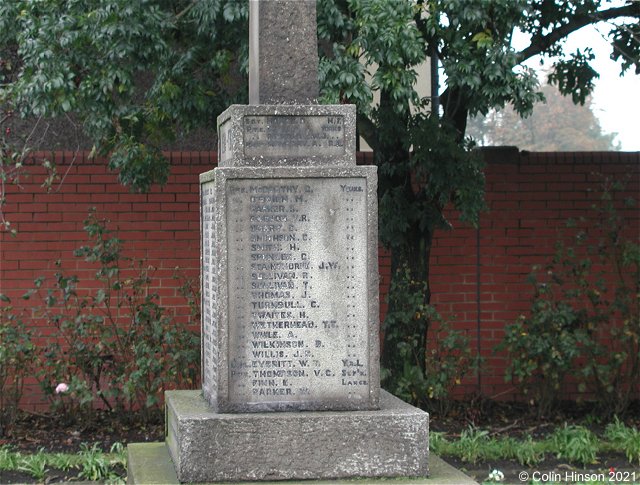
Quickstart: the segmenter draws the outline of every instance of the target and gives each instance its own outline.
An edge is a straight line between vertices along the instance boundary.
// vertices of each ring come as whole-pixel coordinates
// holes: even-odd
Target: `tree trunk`
[[[462,142],[466,133],[467,121],[469,110],[469,101],[468,96],[460,87],[446,88],[440,99],[443,109],[443,122],[452,125],[457,130],[458,134],[457,142]]]
[[[407,363],[418,368],[423,376],[426,371],[426,353],[427,333],[429,329],[429,320],[421,316],[412,317],[418,310],[419,306],[428,305],[431,297],[431,292],[428,285],[429,269],[429,260],[432,237],[432,233],[418,235],[416,230],[414,237],[407,241],[407,252],[393,251],[391,257],[391,277],[399,287],[395,290],[401,294],[390,294],[387,317],[384,324],[384,338],[381,356],[381,365],[388,373],[386,385],[391,389],[395,388],[404,371],[406,359],[400,358],[400,346],[404,344],[411,346],[411,360]],[[403,328],[391,328],[399,322],[391,316],[396,312],[409,312],[412,316],[410,322]],[[405,268],[409,270],[410,281],[402,283],[401,279],[405,278]],[[416,298],[409,298],[408,293],[416,293]]]
[[[425,368],[425,351],[428,322],[423,318],[397,319],[394,314],[414,315],[417,311],[413,306],[423,306],[430,302],[430,292],[427,284],[429,273],[429,258],[433,232],[431,228],[420,228],[417,223],[411,223],[400,239],[396,237],[390,238],[395,242],[389,245],[391,252],[391,290],[397,294],[390,294],[388,312],[383,327],[384,336],[381,357],[381,363],[388,376],[384,384],[388,389],[395,390],[407,364],[418,369],[424,376]],[[388,191],[401,189],[399,196],[408,211],[417,211],[418,189],[413,184],[408,162],[411,155],[407,141],[409,112],[403,116],[393,111],[389,96],[382,92],[379,117],[385,120],[385,128],[377,142],[376,159],[379,167],[392,167],[392,170],[380,170],[380,194],[384,195]],[[413,220],[413,214],[401,214],[397,216]],[[408,290],[414,298],[402,293]],[[411,278],[406,282],[407,270]],[[410,347],[410,356],[406,346]]]

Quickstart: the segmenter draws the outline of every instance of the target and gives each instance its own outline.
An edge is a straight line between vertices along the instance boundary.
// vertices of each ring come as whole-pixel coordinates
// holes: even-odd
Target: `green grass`
[[[65,471],[76,469],[80,478],[92,481],[100,481],[111,484],[124,484],[125,482],[118,469],[120,467],[126,468],[126,452],[121,443],[115,443],[109,453],[101,452],[95,443],[92,447],[83,444],[81,450],[78,454],[60,453],[48,453],[41,449],[37,453],[25,454],[15,451],[9,446],[0,446],[0,470],[25,472],[38,481],[44,480],[49,470],[56,469]]]
[[[606,427],[605,436],[609,442],[619,449],[623,451],[630,463],[635,463],[640,466],[640,431],[635,428],[631,428],[626,426],[616,418]]]
[[[546,455],[552,455],[576,465],[584,466],[597,463],[600,454],[611,452],[624,454],[631,465],[640,465],[640,431],[634,427],[628,427],[616,418],[607,427],[601,438],[584,426],[576,425],[565,425],[555,431],[544,439],[536,440],[529,435],[518,439],[511,437],[492,437],[488,431],[470,427],[462,431],[458,439],[448,439],[445,433],[430,432],[430,449],[434,454],[446,456],[454,456],[467,463],[474,464],[485,461],[498,460],[514,460],[524,467],[533,467],[544,462]]]
[[[540,442],[534,441],[530,435],[528,435],[522,440],[512,440],[515,441],[513,448],[513,458],[520,464],[524,466],[531,467],[535,466],[543,461],[546,447],[544,442]]]
[[[444,433],[430,433],[430,448],[435,454],[447,456],[456,456],[465,462],[475,464],[481,461],[502,460],[514,460],[524,466],[533,466],[543,461],[545,453],[548,449],[550,444],[546,441],[534,441],[529,435],[521,440],[510,437],[499,438],[491,437],[488,432],[471,427],[462,432],[459,439],[451,441],[446,438]]]
[[[578,463],[582,465],[594,464],[597,460],[597,456],[600,448],[600,442],[597,436],[584,426],[576,425],[567,426],[565,423],[565,426],[557,430],[548,438],[551,442],[551,451],[554,452],[559,459],[565,459],[572,463]]]

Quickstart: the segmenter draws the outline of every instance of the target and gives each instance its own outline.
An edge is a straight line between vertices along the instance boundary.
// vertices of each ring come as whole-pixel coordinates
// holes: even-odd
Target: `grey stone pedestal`
[[[322,479],[349,477],[425,477],[428,473],[428,414],[383,391],[380,398],[381,409],[373,411],[343,411],[228,414],[212,413],[199,391],[171,391],[166,394],[167,422],[167,445],[180,482],[199,482]]]
[[[165,443],[158,442],[150,443],[136,443],[128,445],[128,474],[127,483],[131,485],[180,485]],[[353,479],[331,480],[305,481],[305,485],[361,485],[365,484],[395,485],[479,485],[474,480],[432,453],[429,458],[429,477],[401,478],[392,479],[388,478],[370,478],[365,481],[357,478]],[[261,485],[276,485],[283,484],[283,482],[260,482]],[[249,485],[256,482],[235,482],[235,485]]]

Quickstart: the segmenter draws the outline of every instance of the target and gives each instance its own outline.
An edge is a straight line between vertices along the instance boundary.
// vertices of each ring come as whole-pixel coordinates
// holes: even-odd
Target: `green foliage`
[[[396,342],[396,358],[399,366],[383,369],[383,382],[397,395],[410,402],[419,403],[428,408],[442,409],[446,405],[452,389],[458,384],[472,366],[472,360],[468,337],[461,332],[453,330],[443,319],[434,308],[425,302],[426,285],[422,282],[412,280],[409,268],[405,267],[392,280],[389,296],[389,313],[385,322],[386,342]],[[429,350],[425,347],[428,338],[432,342]]]
[[[640,431],[634,427],[629,427],[619,420],[616,415],[613,422],[606,426],[605,437],[618,449],[623,450],[629,462],[640,465]]]
[[[17,234],[17,230],[5,216],[4,207],[7,202],[7,187],[12,184],[18,186],[24,178],[28,177],[28,171],[25,165],[28,158],[38,161],[45,170],[46,174],[41,186],[49,191],[57,177],[56,167],[47,158],[36,158],[27,144],[19,144],[11,141],[11,126],[6,126],[14,116],[13,110],[2,110],[0,97],[0,232],[4,231],[14,238]],[[0,56],[0,67],[4,61]],[[2,76],[0,72],[0,87],[2,83]]]
[[[410,102],[419,102],[414,87],[417,76],[415,67],[424,60],[425,43],[415,25],[410,21],[413,15],[413,8],[410,2],[400,2],[392,3],[375,0],[354,0],[348,3],[348,11],[342,10],[337,2],[329,1],[319,1],[318,16],[319,36],[328,41],[341,39],[333,43],[333,56],[324,57],[325,74],[323,88],[325,99],[335,100],[360,101],[359,105],[370,100],[370,91],[383,91],[389,95],[395,111],[401,113],[407,110]],[[354,79],[340,70],[340,66],[346,66],[353,62],[357,62],[362,65],[362,69],[371,71],[372,75],[368,87],[364,75],[360,74]],[[351,33],[351,41],[346,46],[342,41]],[[359,89],[353,87],[355,80],[364,87]],[[369,111],[367,106],[363,112]]]
[[[533,466],[543,461],[549,445],[544,441],[534,441],[529,435],[522,439],[518,439],[511,437],[491,437],[488,431],[479,429],[472,426],[462,431],[458,440],[450,441],[440,437],[438,444],[441,454],[458,456],[463,461],[475,464],[480,461],[505,460],[515,460],[523,466]]]
[[[18,459],[17,466],[17,470],[25,472],[29,474],[38,481],[43,481],[47,472],[48,461],[45,452],[41,449],[35,454],[22,457]]]
[[[567,250],[562,264],[569,276],[568,280],[575,289],[567,294],[567,298],[586,299],[590,305],[584,312],[588,327],[597,327],[598,338],[586,348],[588,359],[582,371],[585,381],[596,393],[602,409],[610,413],[619,413],[625,410],[630,402],[640,396],[640,239],[631,231],[623,213],[637,211],[637,201],[631,198],[620,200],[625,184],[604,180],[598,204],[593,206],[596,214],[595,221],[579,221],[582,226],[575,238],[575,251]],[[585,228],[596,226],[597,237],[591,236]],[[579,252],[586,252],[588,259],[580,259]]]
[[[196,127],[212,128],[216,115],[229,104],[246,99],[248,4],[234,0],[173,0],[168,2],[112,0],[96,4],[81,2],[61,3],[18,0],[0,5],[0,33],[1,70],[0,99],[23,116],[56,116],[74,113],[99,152],[112,156],[111,166],[120,170],[122,180],[139,190],[166,179],[166,165],[157,146]],[[522,67],[522,62],[536,55],[561,56],[563,38],[581,26],[603,19],[624,18],[612,29],[613,57],[623,60],[623,69],[639,65],[636,19],[640,13],[634,3],[615,9],[602,2],[558,1],[539,3],[524,0],[470,1],[420,0],[394,3],[386,0],[320,0],[317,7],[321,57],[320,74],[324,101],[357,103],[361,130],[370,145],[376,146],[386,128],[398,122],[405,128],[411,111],[424,114],[431,100],[421,99],[416,90],[417,73],[427,58],[436,52],[447,77],[447,88],[442,96],[443,118],[463,136],[466,113],[483,113],[512,102],[519,113],[527,113],[539,98],[535,72]],[[553,62],[554,80],[579,101],[592,90],[592,55],[586,49]],[[511,40],[516,28],[530,36],[530,45],[518,53],[513,49]],[[394,114],[378,116],[370,108],[375,90]],[[123,147],[138,147],[130,152]]]
[[[634,66],[635,75],[640,74],[640,43],[637,39],[640,37],[640,25],[636,23],[624,25],[619,28],[614,30],[610,35],[612,39],[612,50],[611,57],[613,60],[621,62],[623,72]]]
[[[168,2],[115,0],[104,2],[37,2],[17,0],[0,5],[0,53],[14,60],[10,75],[0,86],[0,99],[22,115],[36,118],[76,114],[85,132],[95,143],[98,151],[111,157],[111,167],[121,170],[121,180],[138,190],[166,180],[168,166],[157,145],[173,139],[178,131],[188,131],[197,126],[214,128],[216,117],[231,99],[238,96],[239,71],[247,71],[247,3],[234,0],[210,0],[195,2],[176,0]]]
[[[43,316],[56,330],[45,349],[40,374],[42,387],[53,403],[71,416],[79,411],[90,412],[96,399],[100,399],[107,408],[121,411],[136,408],[151,411],[159,408],[163,390],[172,386],[195,387],[198,369],[199,349],[197,335],[192,331],[176,323],[158,303],[158,295],[152,291],[152,269],[122,256],[122,242],[109,231],[103,223],[92,212],[85,222],[85,229],[94,245],[80,247],[75,254],[97,267],[96,278],[98,286],[90,292],[79,290],[80,282],[76,276],[67,276],[58,271],[54,286],[47,289]],[[67,383],[69,390],[54,394],[58,383]]]
[[[530,396],[531,402],[536,404],[540,415],[547,414],[556,403],[566,375],[573,370],[576,359],[581,355],[580,349],[582,344],[588,337],[583,330],[573,309],[565,303],[548,300],[550,296],[546,287],[542,287],[536,295],[532,307],[530,317],[521,316],[515,324],[506,327],[504,339],[496,350],[508,350],[512,360],[506,370],[505,378],[516,383],[525,395]]]
[[[16,454],[11,451],[11,447],[8,445],[0,445],[0,470],[12,470],[17,468],[17,458]]]
[[[460,219],[473,225],[477,225],[480,212],[485,209],[484,198],[484,164],[477,152],[473,151],[474,145],[469,141],[457,142],[454,127],[447,125],[436,126],[434,117],[417,115],[412,120],[409,139],[414,151],[409,159],[406,173],[411,174],[412,183],[421,189],[416,195],[417,206],[413,212],[419,214],[419,218],[415,221],[423,231],[439,227],[450,228],[452,224],[442,215],[445,208],[450,202],[460,215]],[[382,171],[395,169],[384,165]],[[441,163],[443,159],[447,160],[446,164]]]
[[[122,183],[133,187],[140,191],[144,192],[148,191],[153,183],[166,183],[169,170],[169,164],[167,159],[163,157],[159,149],[151,145],[138,142],[133,136],[121,136],[113,147],[109,163],[109,168],[119,171],[119,178]]]
[[[490,6],[480,0],[464,2],[436,1],[427,3],[431,17],[425,22],[435,42],[443,43],[439,53],[447,79],[450,96],[445,97],[445,117],[449,113],[454,120],[456,111],[462,109],[471,114],[486,113],[488,108],[502,106],[508,101],[513,102],[519,113],[527,113],[540,95],[536,92],[538,81],[533,71],[520,66],[518,55],[511,46],[511,36],[514,28],[520,28],[530,9],[527,1],[505,1],[493,2]],[[455,105],[461,102],[465,107]]]
[[[595,86],[594,80],[599,77],[598,73],[590,66],[589,62],[596,58],[591,48],[586,48],[583,53],[579,49],[572,55],[570,60],[562,60],[557,63],[554,70],[549,77],[549,82],[557,85],[560,92],[564,95],[571,95],[572,99],[574,103],[584,105],[588,95],[592,92]]]
[[[458,453],[463,461],[475,464],[486,457],[490,442],[489,434],[487,431],[478,429],[473,427],[470,427],[462,431],[460,438],[457,444]]]
[[[562,54],[561,42],[570,32],[599,19],[630,18],[616,27],[614,43],[633,57],[624,65],[638,64],[633,20],[640,16],[640,9],[634,1],[618,9],[598,1],[432,0],[393,2],[386,0],[318,0],[318,18],[321,58],[321,97],[325,101],[358,105],[358,131],[374,149],[379,170],[381,238],[392,251],[394,273],[406,263],[421,287],[428,283],[429,253],[434,230],[449,225],[442,212],[450,201],[464,218],[474,223],[482,206],[482,171],[464,139],[467,116],[512,103],[519,114],[527,113],[540,97],[536,74],[521,63],[537,54],[550,55]],[[124,182],[139,190],[166,179],[166,165],[157,146],[177,133],[197,127],[211,128],[217,114],[228,104],[245,99],[247,56],[247,3],[234,0],[172,0],[167,2],[115,0],[100,2],[37,2],[21,0],[0,4],[0,50],[10,52],[15,66],[0,87],[0,102],[27,116],[76,114],[88,135],[95,141],[97,152],[108,155]],[[383,362],[395,380],[407,366],[418,366],[416,373],[425,373],[424,337],[416,337],[413,323],[406,338],[392,331],[383,349]],[[434,99],[421,99],[416,89],[416,74],[430,55],[439,59],[447,79],[447,88],[440,94],[441,110],[431,110]],[[556,77],[565,91],[574,90],[579,101],[590,91],[589,54],[561,59]],[[516,28],[531,36],[531,46],[517,53],[510,43]],[[408,360],[393,365],[399,342],[419,347],[403,354]],[[416,385],[420,379],[414,374],[408,380]],[[370,106],[375,92],[381,101]],[[424,304],[430,301],[428,290],[423,295]]]
[[[48,453],[41,449],[35,454],[23,454],[12,450],[10,446],[0,446],[0,470],[14,471],[24,471],[40,482],[47,483],[47,475],[54,469],[65,471],[75,469],[79,471],[78,476],[95,482],[119,484],[124,482],[121,471],[126,468],[126,451],[121,443],[114,443],[109,453],[102,452],[95,443],[91,448],[85,444],[81,444],[81,450],[78,454],[58,453]]]
[[[443,119],[453,123],[463,136],[466,114],[486,113],[490,108],[501,108],[507,103],[512,103],[519,114],[529,114],[534,103],[542,99],[535,72],[523,66],[523,62],[537,55],[552,59],[552,81],[559,85],[563,93],[573,96],[575,102],[582,102],[593,89],[593,80],[597,75],[591,66],[594,56],[587,48],[567,55],[563,52],[563,39],[574,31],[588,24],[620,17],[626,19],[613,27],[612,35],[615,57],[625,60],[621,69],[639,65],[640,47],[633,33],[638,29],[633,17],[640,17],[640,8],[631,3],[621,8],[611,8],[603,2],[558,1],[541,3],[522,0],[494,1],[473,0],[462,2],[431,0],[398,3],[381,0],[355,1],[321,0],[318,4],[318,27],[320,38],[330,45],[323,60],[323,90],[326,100],[344,100],[358,104],[360,113],[368,113],[368,108],[362,106],[371,91],[381,91],[381,100],[388,95],[395,113],[408,113],[408,106],[427,106],[428,100],[419,100],[415,88],[415,73],[428,56],[437,53],[447,80],[447,89],[442,93]],[[512,46],[512,38],[516,29],[530,37],[530,44],[518,53]],[[365,134],[368,144],[375,146],[377,134]],[[354,64],[358,60],[370,76],[360,74]],[[387,117],[383,123],[393,122]]]
[[[634,201],[624,199],[620,212],[620,197],[616,197],[623,186],[605,181],[598,205],[594,203],[593,218],[581,221],[569,221],[575,232],[571,244],[558,241],[556,253],[543,272],[536,267],[530,278],[535,288],[535,293],[530,316],[521,316],[515,324],[506,327],[504,339],[497,350],[508,350],[512,360],[507,371],[507,379],[515,381],[536,403],[541,414],[550,411],[556,401],[568,375],[577,377],[581,390],[593,390],[603,412],[615,413],[623,411],[639,390],[640,372],[640,315],[639,311],[640,279],[640,250],[637,242],[627,236],[625,222],[621,214],[636,206]]]
[[[557,429],[550,438],[557,457],[585,465],[596,463],[599,442],[595,434],[584,426],[574,425],[566,425],[561,428]]]
[[[388,296],[389,310],[383,326],[386,345],[395,344],[394,353],[396,357],[393,367],[383,364],[382,383],[395,394],[410,402],[418,402],[424,399],[427,393],[426,375],[422,371],[426,361],[426,343],[425,339],[430,323],[429,317],[433,310],[425,301],[426,288],[424,283],[413,280],[408,266],[396,272],[391,282]]]
[[[402,160],[384,161],[380,164],[380,202],[379,209],[381,242],[397,253],[411,253],[413,241],[418,239],[423,241],[423,247],[415,250],[426,255],[433,231],[437,228],[451,228],[451,222],[445,218],[444,209],[450,201],[459,212],[461,219],[473,224],[477,223],[480,211],[484,208],[484,178],[482,161],[477,153],[469,150],[470,145],[460,145],[455,139],[455,134],[451,128],[438,128],[437,121],[428,116],[416,115],[411,121],[407,135],[407,144],[413,147],[413,154]],[[395,181],[400,178],[404,179],[406,185],[400,186]],[[408,185],[419,189],[409,193]],[[441,163],[443,159],[447,160],[446,164]]]
[[[587,428],[579,425],[563,425],[545,438],[536,440],[529,435],[522,437],[493,437],[486,430],[470,427],[462,431],[457,439],[446,437],[445,433],[430,432],[430,451],[441,456],[455,456],[465,462],[476,464],[480,461],[507,460],[516,460],[521,466],[532,467],[540,465],[551,455],[563,460],[583,466],[598,463],[598,456],[604,453],[624,453],[631,464],[638,462],[640,454],[640,433],[636,428],[627,426],[616,418],[607,426],[603,436],[599,437]]]
[[[441,317],[434,311],[431,321],[438,324],[436,329],[432,328],[431,332],[427,334],[429,345],[433,347],[428,349],[426,355],[426,373],[427,396],[437,404],[432,407],[430,403],[426,404],[428,408],[444,412],[451,400],[451,392],[474,366],[469,339],[467,335],[459,331],[453,330],[449,324],[443,321]]]
[[[23,387],[25,378],[33,375],[34,365],[36,357],[36,349],[33,343],[34,334],[24,323],[21,317],[15,313],[10,300],[6,295],[0,293],[0,427],[0,436],[9,434],[11,426],[14,420],[23,391]]]
[[[200,291],[200,283],[199,278],[194,279],[186,276],[176,267],[173,277],[178,284],[177,291],[185,300],[189,308],[189,321],[199,326],[201,320]]]
[[[541,463],[544,459],[544,444],[534,441],[532,437],[528,434],[523,440],[519,440],[509,447],[513,453],[513,459],[514,457],[521,466],[532,467]]]
[[[449,446],[449,442],[446,437],[446,433],[441,432],[429,431],[429,447],[430,451],[439,456],[444,454],[448,454]]]
[[[95,443],[91,448],[84,443],[79,454],[79,463],[81,470],[78,477],[84,478],[90,481],[106,480],[110,482],[119,477],[112,469],[115,465],[126,466],[126,458],[124,453],[124,449],[120,443],[115,443],[109,455],[102,452]]]
[[[379,194],[380,240],[392,251],[394,272],[389,294],[389,309],[383,326],[385,335],[382,363],[386,371],[384,385],[405,398],[415,402],[427,403],[427,398],[439,400],[442,404],[454,382],[459,381],[469,368],[468,343],[463,335],[449,331],[450,338],[444,339],[442,333],[429,332],[431,322],[442,320],[434,309],[429,307],[428,262],[430,247],[435,229],[450,226],[443,214],[444,207],[451,200],[464,219],[475,221],[482,206],[483,178],[479,159],[457,144],[452,130],[438,129],[437,120],[428,116],[417,115],[411,118],[409,126],[396,125],[380,132],[383,139],[379,144],[380,152],[395,151],[395,158],[381,158],[379,165]],[[427,339],[438,338],[436,355],[425,355]],[[376,116],[382,116],[385,110],[394,108],[381,106],[376,112]],[[413,153],[409,156],[408,149],[413,146]]]

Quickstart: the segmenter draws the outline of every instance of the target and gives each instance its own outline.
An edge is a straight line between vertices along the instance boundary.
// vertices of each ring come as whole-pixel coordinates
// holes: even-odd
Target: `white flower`
[[[500,482],[500,481],[504,480],[504,475],[501,471],[494,469],[489,475],[488,480],[493,481]]]
[[[55,393],[58,394],[65,393],[69,391],[69,386],[65,383],[59,383],[56,387],[55,389]]]

